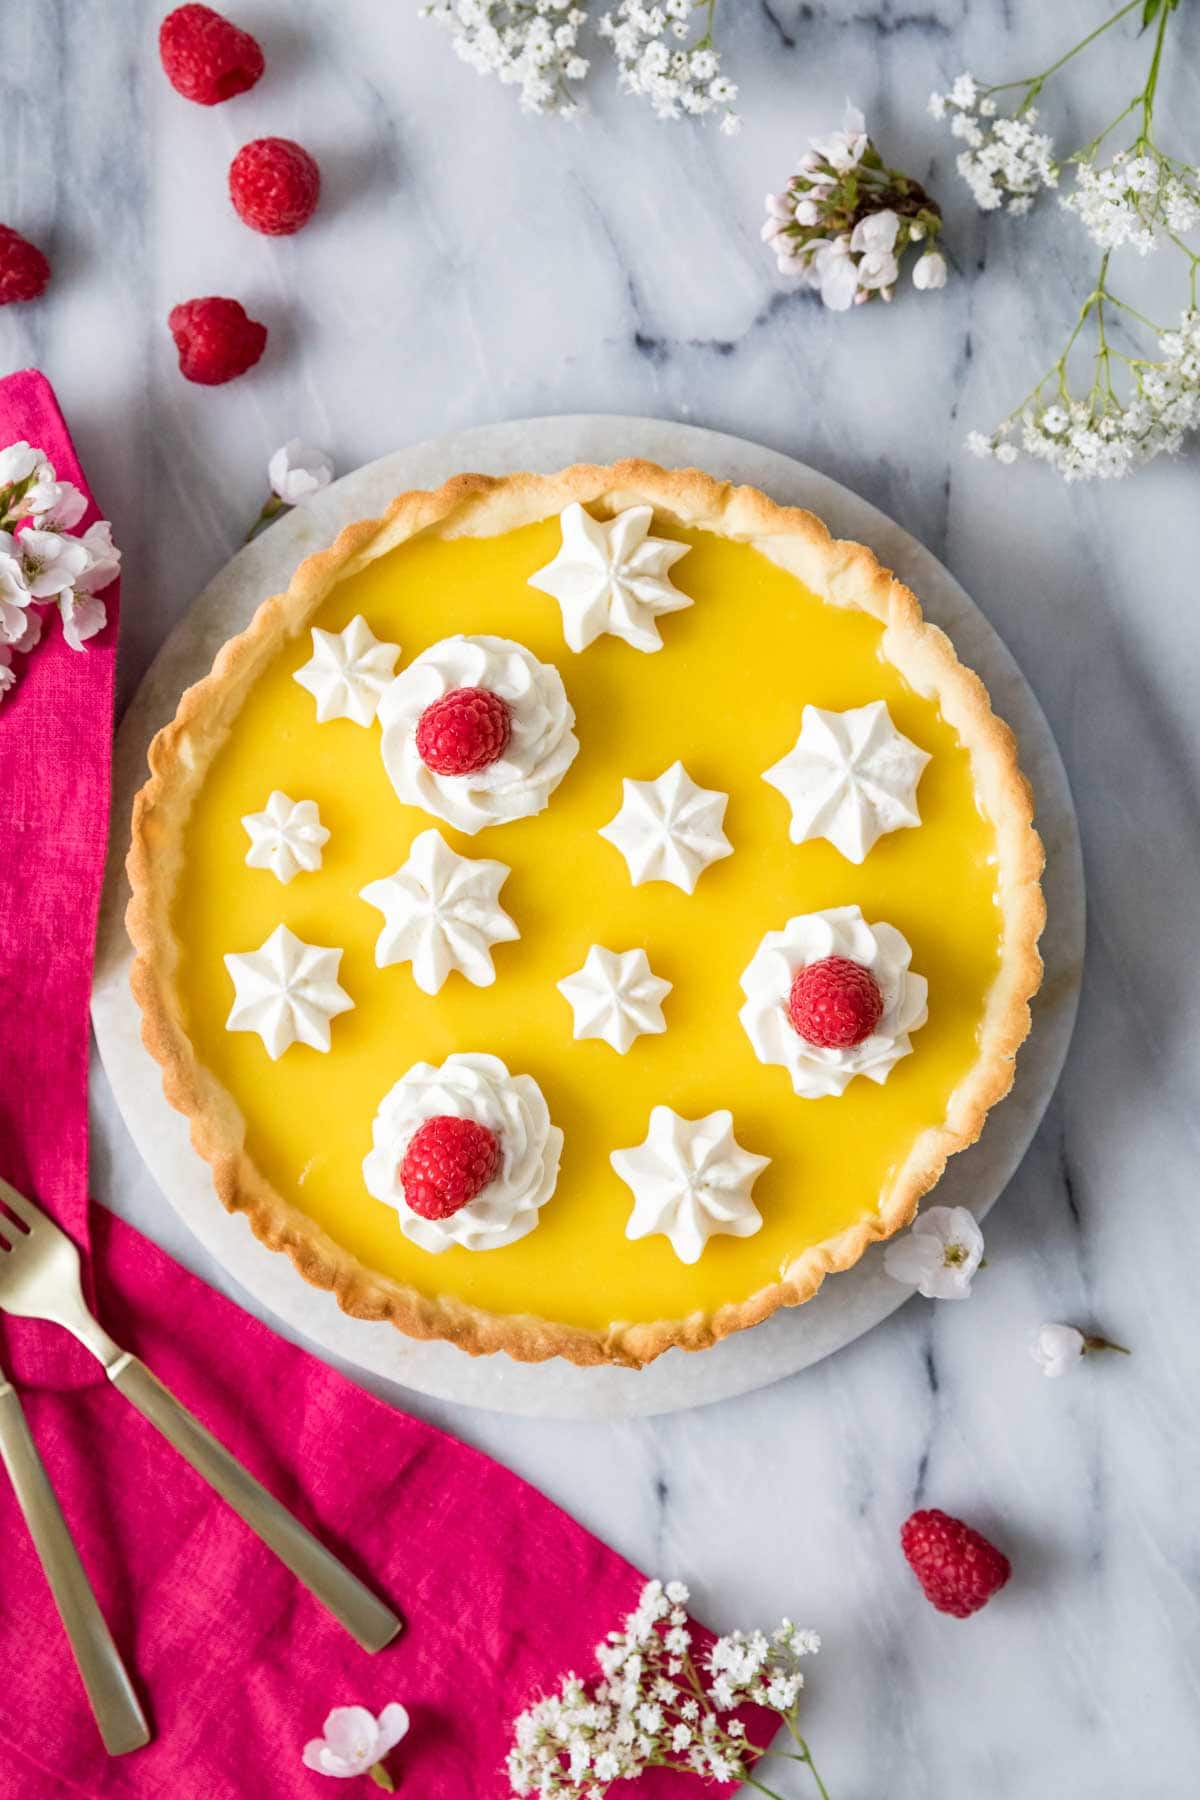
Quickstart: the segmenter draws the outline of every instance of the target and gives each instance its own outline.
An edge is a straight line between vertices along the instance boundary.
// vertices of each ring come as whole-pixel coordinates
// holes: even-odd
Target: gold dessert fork
[[[138,1359],[114,1342],[85,1307],[80,1287],[78,1251],[70,1238],[39,1208],[0,1179],[0,1309],[19,1317],[42,1319],[62,1326],[102,1363],[112,1384],[174,1447],[368,1652],[379,1651],[402,1630],[402,1621],[328,1551],[230,1454]]]
[[[116,1757],[148,1744],[151,1733],[83,1567],[28,1426],[16,1391],[0,1372],[0,1460],[7,1471],[47,1579],[106,1750]]]

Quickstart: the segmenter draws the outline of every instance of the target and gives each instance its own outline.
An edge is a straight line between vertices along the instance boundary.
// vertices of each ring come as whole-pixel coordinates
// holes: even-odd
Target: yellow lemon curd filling
[[[777,1280],[800,1251],[871,1215],[918,1133],[943,1121],[954,1088],[974,1062],[985,999],[997,972],[1000,934],[993,831],[976,798],[968,756],[933,704],[913,691],[881,653],[882,626],[866,614],[826,604],[750,546],[657,521],[654,530],[692,545],[671,576],[696,604],[663,621],[664,650],[648,655],[606,636],[577,656],[565,647],[557,602],[527,585],[560,544],[557,518],[493,539],[417,537],[337,585],[310,623],[337,632],[361,612],[377,637],[402,645],[400,665],[455,632],[513,637],[560,670],[576,713],[580,753],[542,815],[468,836],[398,800],[381,763],[379,724],[316,723],[313,699],[291,677],[312,651],[306,631],[253,687],[194,804],[174,915],[185,1022],[198,1054],[244,1112],[247,1152],[277,1190],[366,1265],[429,1294],[452,1294],[491,1312],[528,1312],[587,1329],[680,1316],[742,1299]],[[566,1139],[557,1189],[530,1237],[497,1251],[425,1253],[402,1235],[395,1211],[369,1196],[361,1170],[379,1100],[413,1064],[467,1051],[492,1053],[538,1082]],[[929,986],[929,1019],[882,1087],[858,1077],[840,1098],[797,1098],[786,1069],[759,1063],[739,1022],[740,977],[764,934],[800,913],[851,903],[902,931]],[[795,744],[804,704],[843,710],[884,698],[897,728],[932,756],[917,790],[922,825],[885,835],[857,868],[825,841],[792,845],[787,801],[761,775]],[[495,948],[496,984],[476,989],[455,971],[433,998],[416,988],[410,964],[377,969],[373,951],[382,920],[359,890],[405,863],[413,838],[433,824],[459,854],[500,859],[513,870],[500,895],[522,938]],[[679,1262],[665,1237],[625,1240],[632,1195],[610,1166],[610,1151],[642,1142],[655,1103],[692,1118],[728,1107],[741,1145],[772,1160],[753,1188],[764,1226],[750,1239],[714,1236],[694,1267]],[[281,921],[308,943],[344,948],[340,979],[356,1006],[333,1021],[328,1055],[297,1044],[273,1063],[256,1033],[225,1030],[233,992],[223,955],[255,950]],[[735,853],[705,870],[692,897],[664,882],[633,886],[622,854],[597,834],[621,805],[623,777],[652,781],[679,758],[699,785],[729,793],[725,826]],[[640,1037],[624,1057],[599,1040],[574,1041],[572,1010],[555,983],[580,968],[593,942],[618,952],[642,946],[655,974],[672,982],[665,1035]],[[282,886],[269,871],[248,869],[242,815],[262,809],[272,789],[317,802],[330,835],[321,869]]]

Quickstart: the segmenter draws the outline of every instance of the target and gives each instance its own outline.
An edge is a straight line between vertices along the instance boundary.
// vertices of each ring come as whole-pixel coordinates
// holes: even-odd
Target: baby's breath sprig
[[[1022,453],[1050,464],[1068,480],[1121,477],[1159,454],[1179,451],[1187,433],[1200,427],[1200,312],[1196,298],[1200,256],[1183,240],[1200,222],[1200,171],[1163,150],[1154,137],[1154,108],[1170,22],[1179,0],[1130,0],[1039,74],[990,87],[963,73],[947,93],[932,95],[929,107],[965,145],[957,165],[981,209],[1026,213],[1039,193],[1074,173],[1074,184],[1059,203],[1082,223],[1102,254],[1099,271],[1061,354],[1012,413],[991,434],[972,432],[966,443],[974,453],[1012,464]],[[1048,80],[1119,22],[1138,13],[1143,31],[1155,28],[1143,83],[1127,104],[1089,142],[1060,159],[1048,135],[1036,131],[1036,102]],[[1110,258],[1122,246],[1146,255],[1163,245],[1183,255],[1188,272],[1188,303],[1176,328],[1159,327],[1120,297],[1109,283]],[[1150,331],[1158,341],[1158,357],[1127,352],[1111,336],[1118,319],[1134,331]],[[1084,391],[1072,387],[1069,366],[1086,329],[1094,341],[1091,382]],[[1105,163],[1098,162],[1105,140],[1132,118],[1133,137]],[[1010,111],[1001,113],[998,95],[1016,96]]]
[[[831,1800],[799,1728],[799,1698],[804,1682],[801,1660],[820,1651],[820,1638],[784,1619],[773,1633],[735,1631],[715,1641],[705,1656],[696,1653],[687,1610],[688,1590],[682,1583],[651,1581],[643,1589],[636,1610],[595,1649],[602,1679],[589,1685],[572,1673],[563,1678],[558,1692],[542,1699],[517,1718],[507,1766],[512,1794],[547,1800],[602,1800],[612,1782],[637,1777],[653,1766],[696,1775],[706,1782],[739,1782],[773,1800],[781,1798],[756,1773],[765,1755],[778,1755],[808,1768],[821,1800]],[[776,1711],[795,1748],[762,1753],[747,1741],[744,1723],[734,1715],[745,1704]]]
[[[629,94],[647,99],[657,117],[670,120],[721,112],[721,130],[727,135],[736,135],[742,122],[733,109],[738,87],[721,72],[721,54],[714,37],[717,0],[661,0],[660,4],[644,5],[641,0],[621,0],[614,12],[603,14],[596,25],[599,35],[610,42],[617,63],[620,86]],[[700,25],[699,36],[692,37],[697,19]],[[673,49],[668,40],[672,37],[677,41]]]
[[[519,86],[521,107],[527,112],[571,117],[579,111],[578,84],[586,77],[590,64],[578,49],[579,31],[587,23],[587,9],[571,0],[428,0],[419,13],[451,33],[453,48],[460,59],[481,74],[495,74],[502,84]]]
[[[862,112],[848,104],[842,129],[822,139],[813,139],[783,192],[766,197],[767,220],[760,235],[773,247],[780,272],[796,276],[820,292],[825,305],[837,311],[878,298],[891,301],[905,252],[916,243],[926,246],[912,272],[918,290],[944,287],[948,267],[936,244],[942,228],[941,209],[916,179],[885,164],[868,132]]]

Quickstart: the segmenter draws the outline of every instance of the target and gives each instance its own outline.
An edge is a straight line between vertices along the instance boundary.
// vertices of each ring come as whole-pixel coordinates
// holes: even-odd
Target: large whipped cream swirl
[[[436,643],[412,661],[389,686],[379,705],[383,760],[400,800],[420,807],[465,833],[541,813],[578,751],[578,741],[572,729],[575,716],[557,669],[536,659],[522,644],[498,637],[457,635]],[[417,725],[426,708],[449,692],[459,688],[483,688],[500,696],[510,707],[511,735],[503,756],[482,770],[466,775],[439,775],[425,765],[416,747]]]
[[[472,1251],[498,1249],[518,1241],[537,1227],[539,1210],[555,1191],[564,1133],[551,1124],[547,1104],[536,1082],[526,1075],[511,1076],[502,1060],[487,1054],[459,1053],[450,1055],[440,1067],[416,1063],[384,1097],[373,1123],[373,1148],[363,1163],[364,1182],[373,1196],[397,1209],[403,1234],[425,1251],[437,1255],[455,1244]],[[472,1201],[444,1220],[426,1220],[407,1206],[399,1172],[411,1138],[426,1119],[445,1115],[472,1120],[492,1131],[500,1143],[500,1162],[496,1176]]]
[[[793,917],[782,930],[766,933],[740,981],[747,998],[738,1015],[760,1062],[787,1067],[796,1093],[806,1098],[841,1095],[853,1077],[860,1074],[882,1085],[897,1062],[912,1051],[908,1033],[927,1022],[927,983],[924,977],[910,972],[911,948],[901,933],[888,923],[867,924],[856,904]],[[884,1008],[876,1030],[860,1044],[845,1048],[812,1046],[795,1030],[787,1010],[791,987],[798,970],[837,955],[869,968],[880,988]]]

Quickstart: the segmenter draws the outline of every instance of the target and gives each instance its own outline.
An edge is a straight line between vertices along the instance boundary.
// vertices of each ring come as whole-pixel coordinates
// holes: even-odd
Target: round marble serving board
[[[236,555],[198,597],[149,669],[119,731],[116,746],[110,861],[101,918],[92,1015],[103,1064],[131,1136],[168,1199],[201,1243],[259,1305],[314,1346],[370,1374],[437,1397],[524,1415],[596,1418],[647,1415],[738,1395],[800,1370],[844,1346],[888,1316],[907,1296],[883,1271],[881,1246],[849,1272],[829,1279],[812,1301],[694,1356],[674,1349],[642,1371],[575,1368],[559,1360],[526,1366],[499,1355],[474,1359],[450,1345],[410,1341],[387,1324],[355,1321],[342,1313],[331,1296],[305,1284],[287,1258],[259,1245],[243,1218],[226,1214],[213,1193],[209,1170],[191,1149],[186,1122],[165,1103],[156,1066],[144,1050],[128,981],[131,954],[122,921],[128,891],[123,868],[133,796],[143,781],[148,741],[173,715],[182,689],[205,674],[222,642],[244,627],[262,598],[285,587],[296,565],[351,520],[376,515],[405,488],[434,487],[459,471],[553,470],[576,461],[610,462],[632,454],[673,466],[691,465],[763,489],[779,502],[808,506],[839,536],[863,540],[918,593],[928,616],[948,631],[964,661],[978,670],[1019,740],[1047,851],[1046,981],[1036,1001],[1034,1030],[1019,1059],[1015,1086],[976,1145],[952,1161],[936,1195],[941,1203],[966,1205],[981,1218],[1002,1192],[1027,1148],[1062,1069],[1076,1012],[1084,946],[1083,873],[1077,826],[1065,771],[1043,713],[1012,657],[975,605],[933,556],[871,505],[801,462],[732,436],[663,420],[582,414],[517,421],[454,433],[383,457],[336,482],[310,505],[287,515]]]

